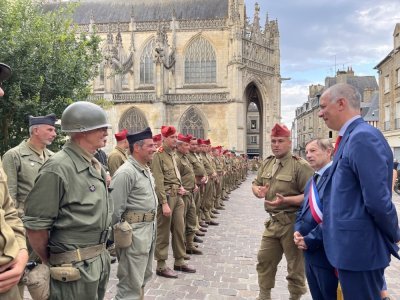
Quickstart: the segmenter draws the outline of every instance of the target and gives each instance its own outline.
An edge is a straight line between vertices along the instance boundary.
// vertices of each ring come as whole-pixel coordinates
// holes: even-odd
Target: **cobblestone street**
[[[236,190],[232,192],[230,200],[226,202],[226,209],[218,218],[219,226],[210,227],[204,238],[204,242],[199,247],[205,254],[201,256],[191,256],[189,263],[197,269],[196,274],[179,273],[179,279],[168,279],[154,275],[152,280],[145,289],[145,300],[199,299],[215,300],[236,299],[255,299],[258,294],[258,290],[256,266],[256,260],[266,214],[263,208],[263,202],[252,195],[250,186],[254,176],[251,172],[249,178]],[[391,266],[386,271],[386,278],[392,299],[400,299],[400,261],[393,259]],[[273,299],[288,299],[289,295],[287,290],[286,273],[286,263],[284,258],[278,268],[276,285],[272,293]],[[110,280],[106,299],[112,299],[115,294],[117,281],[116,274],[117,264],[113,264],[112,273]],[[398,211],[400,211],[400,197],[395,194],[394,198]],[[308,293],[301,299],[310,300],[312,296]],[[174,266],[171,258],[168,262],[169,267]],[[368,251],[368,249],[360,249],[360,251]],[[170,249],[170,258],[173,251]]]

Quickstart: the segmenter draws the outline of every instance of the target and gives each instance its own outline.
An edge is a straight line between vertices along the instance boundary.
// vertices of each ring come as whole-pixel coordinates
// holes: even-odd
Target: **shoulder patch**
[[[157,151],[157,152],[162,153],[164,151],[163,146],[160,146]]]

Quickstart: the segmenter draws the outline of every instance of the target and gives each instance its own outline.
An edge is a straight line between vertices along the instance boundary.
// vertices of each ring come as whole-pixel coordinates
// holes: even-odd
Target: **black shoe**
[[[219,225],[219,223],[212,220],[205,222],[209,225],[211,225],[215,226]]]
[[[175,271],[179,271],[189,273],[195,273],[196,271],[197,270],[193,268],[188,266],[189,265],[184,265],[178,266],[174,265],[174,269]]]
[[[199,243],[203,243],[203,240],[196,236],[195,236],[193,240],[194,242]]]
[[[203,252],[195,248],[191,249],[186,249],[186,253],[188,254],[195,255],[202,255],[203,253]]]
[[[117,258],[115,256],[111,256],[111,264],[113,264],[117,262]]]

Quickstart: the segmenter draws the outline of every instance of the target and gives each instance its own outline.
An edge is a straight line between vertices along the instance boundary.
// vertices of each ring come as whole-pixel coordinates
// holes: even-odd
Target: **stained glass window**
[[[192,42],[188,48],[185,55],[185,82],[197,84],[198,83],[216,83],[216,57],[215,52],[212,46],[205,38],[199,37]]]
[[[152,39],[152,40],[148,42],[144,49],[140,59],[140,84],[153,84],[154,82],[154,68],[153,55],[153,51],[155,48],[155,39]]]

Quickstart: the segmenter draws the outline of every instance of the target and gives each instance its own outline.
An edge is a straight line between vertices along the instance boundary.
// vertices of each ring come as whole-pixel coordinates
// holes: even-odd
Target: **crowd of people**
[[[191,255],[203,255],[198,246],[210,226],[218,226],[217,217],[222,212],[231,192],[245,180],[249,167],[257,172],[252,188],[253,195],[263,200],[268,217],[257,257],[259,300],[270,300],[278,266],[284,254],[287,261],[287,281],[291,300],[298,300],[307,292],[307,282],[313,299],[338,299],[340,293],[344,299],[388,299],[384,273],[392,255],[400,259],[397,245],[400,235],[396,210],[391,199],[394,155],[380,131],[364,122],[360,116],[360,94],[349,84],[337,84],[324,91],[320,98],[320,116],[331,129],[340,132],[334,147],[329,140],[318,138],[306,144],[306,160],[291,153],[291,132],[284,125],[276,124],[270,132],[272,154],[261,162],[258,157],[249,162],[245,155],[240,155],[204,139],[180,133],[171,125],[162,126],[158,134],[147,128],[139,132],[130,132],[124,129],[115,134],[116,146],[108,155],[103,151],[110,127],[105,111],[94,103],[78,101],[68,106],[61,115],[61,129],[69,137],[62,150],[54,153],[47,149],[56,137],[56,115],[29,116],[29,137],[3,155],[0,170],[0,299],[23,299],[24,284],[28,287],[33,299],[104,299],[110,274],[111,254],[118,258],[116,299],[143,299],[145,286],[152,276],[154,259],[156,275],[173,279],[178,278],[180,272],[195,273],[196,269],[188,264]],[[0,63],[0,83],[11,76],[11,67]],[[170,244],[173,252],[173,266],[167,266]],[[0,87],[0,98],[5,94]]]
[[[178,278],[179,272],[197,272],[187,262],[191,255],[203,255],[202,251],[197,248],[209,226],[218,226],[217,217],[224,209],[224,200],[228,200],[230,192],[239,186],[247,174],[247,158],[217,145],[211,145],[211,141],[179,133],[173,126],[162,126],[160,133],[154,134],[149,127],[140,132],[129,132],[125,129],[115,134],[116,146],[108,155],[101,149],[106,145],[108,132],[111,126],[103,109],[92,103],[78,101],[68,106],[61,115],[61,130],[69,136],[68,140],[60,151],[54,153],[47,149],[56,137],[56,125],[57,117],[53,114],[29,117],[29,138],[5,153],[2,158],[1,187],[1,197],[3,209],[10,209],[3,216],[13,239],[7,237],[3,252],[8,261],[1,262],[0,289],[2,299],[22,299],[25,282],[33,299],[104,299],[110,274],[111,254],[118,258],[118,279],[116,299],[143,299],[145,285],[151,277],[153,259],[157,260],[156,275],[170,278]],[[0,68],[0,81],[5,80],[11,75],[11,68],[1,63]],[[172,269],[166,265],[170,242],[173,250],[174,262]],[[25,241],[25,230],[29,242]],[[23,274],[23,280],[17,285]]]

